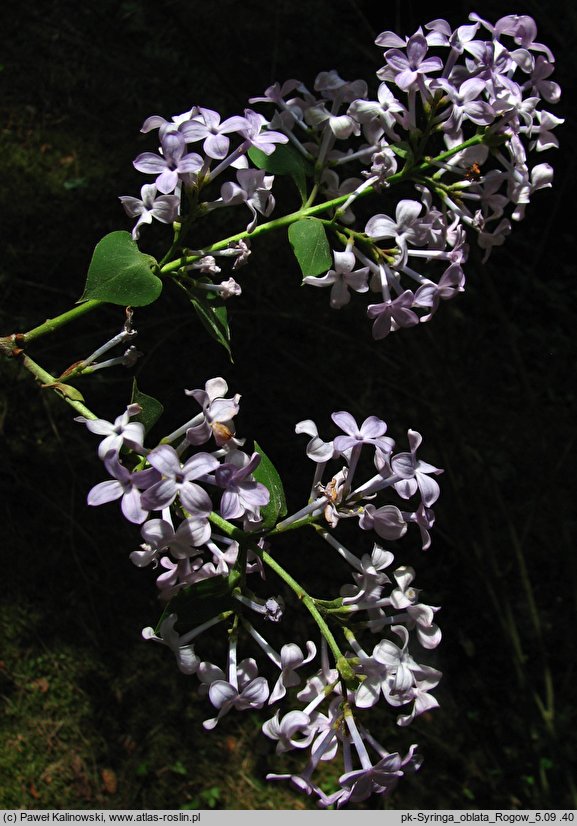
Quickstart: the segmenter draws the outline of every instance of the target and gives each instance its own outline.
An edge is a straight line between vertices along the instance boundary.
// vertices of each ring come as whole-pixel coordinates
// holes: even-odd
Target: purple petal
[[[181,159],[178,165],[178,171],[180,174],[195,173],[199,171],[203,164],[202,156],[196,153],[189,153]]]
[[[417,489],[417,480],[414,477],[401,480],[394,485],[395,489],[400,497],[404,499],[408,499],[416,493]]]
[[[400,453],[393,457],[391,461],[391,467],[394,473],[402,478],[407,479],[413,478],[415,474],[415,461],[412,453]]]
[[[175,188],[178,182],[178,173],[166,168],[159,176],[156,181],[157,188],[161,193],[166,194],[171,193]]]
[[[339,277],[335,281],[330,294],[330,306],[335,309],[339,309],[349,303],[351,299],[348,287],[343,278]]]
[[[265,703],[269,696],[269,689],[267,681],[264,677],[258,677],[243,689],[242,693],[239,698],[239,708],[256,707],[260,707]]]
[[[187,143],[192,143],[206,138],[209,133],[207,126],[199,121],[189,121],[181,126],[181,131]]]
[[[146,522],[141,529],[141,534],[145,542],[157,548],[165,546],[174,535],[174,531],[171,525],[166,521],[162,519],[153,519]]]
[[[421,64],[428,50],[428,45],[425,37],[421,34],[415,34],[408,39],[406,50],[407,58],[412,66],[417,66]]]
[[[173,478],[182,471],[179,457],[174,448],[168,445],[160,445],[154,449],[148,454],[147,459],[152,466],[165,476]]]
[[[333,421],[339,427],[347,434],[351,436],[358,437],[359,433],[359,429],[356,421],[350,413],[343,411],[332,413],[331,417]]]
[[[396,217],[398,225],[404,227],[412,224],[419,215],[423,205],[413,200],[406,199],[400,201],[396,209]]]
[[[211,685],[209,691],[209,699],[215,708],[220,709],[225,703],[233,701],[238,695],[237,690],[229,683],[223,680],[216,680]]]
[[[222,517],[227,520],[240,518],[245,513],[245,509],[241,503],[239,493],[233,491],[225,490],[222,496],[219,510]]]
[[[418,486],[420,491],[423,502],[426,507],[430,507],[438,498],[440,494],[440,488],[436,480],[427,475],[419,473],[417,477]]]
[[[383,238],[394,237],[396,234],[396,223],[389,217],[383,214],[379,214],[372,217],[368,222],[365,228],[365,233],[371,238],[378,240]]]
[[[133,166],[139,171],[148,174],[160,175],[167,167],[166,160],[160,156],[150,152],[146,152],[139,155],[133,162]]]
[[[440,70],[443,68],[443,64],[442,60],[438,57],[429,57],[421,62],[419,66],[420,73],[427,73]]]
[[[410,87],[414,84],[417,79],[419,75],[417,71],[405,70],[397,75],[395,78],[395,82],[398,87],[403,91],[408,91]]]
[[[360,432],[364,438],[369,438],[373,439],[383,435],[387,429],[386,423],[377,417],[373,416],[369,416],[361,425]]]
[[[122,485],[118,481],[108,480],[95,485],[89,492],[87,498],[87,504],[91,506],[98,506],[120,498],[124,492]]]
[[[141,496],[141,502],[144,507],[150,510],[160,510],[166,507],[173,502],[176,497],[177,491],[177,487],[173,479],[164,479],[146,490]]]
[[[385,58],[389,66],[399,73],[408,68],[408,60],[406,55],[398,49],[387,50],[385,54]]]
[[[141,494],[136,488],[132,488],[125,493],[122,499],[121,506],[122,511],[127,520],[135,524],[140,524],[144,522],[148,515],[148,511],[143,509],[141,502]]]
[[[207,516],[212,510],[212,504],[210,498],[205,490],[198,485],[192,482],[187,482],[180,486],[179,494],[180,500],[183,505],[189,513],[194,516]]]
[[[222,133],[239,132],[247,129],[250,125],[246,118],[239,116],[232,116],[224,121],[219,127],[219,131]]]
[[[334,440],[333,444],[336,451],[341,454],[350,449],[355,447],[359,444],[359,440],[352,436],[337,436]]]
[[[198,453],[189,459],[183,466],[182,471],[185,478],[188,481],[194,480],[211,472],[220,466],[220,461],[210,454],[206,453]]]
[[[214,159],[220,160],[225,158],[228,152],[230,141],[225,135],[219,134],[216,135],[210,134],[206,139],[203,145],[205,153],[210,157]]]

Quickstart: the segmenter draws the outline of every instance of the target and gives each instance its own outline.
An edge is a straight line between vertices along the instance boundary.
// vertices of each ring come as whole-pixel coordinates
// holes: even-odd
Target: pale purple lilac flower
[[[219,461],[212,455],[205,453],[195,454],[182,465],[175,449],[166,444],[161,444],[149,453],[147,457],[148,462],[163,476],[162,480],[148,488],[143,495],[143,505],[149,510],[161,510],[171,504],[178,495],[181,505],[194,517],[199,518],[206,517],[212,510],[212,503],[206,491],[193,481],[215,470],[219,465]]]
[[[239,711],[254,708],[262,708],[269,696],[269,690],[266,678],[258,676],[258,668],[253,658],[247,658],[238,664],[233,675],[229,675],[229,682],[225,678],[225,674],[221,669],[207,662],[202,662],[198,669],[198,675],[201,681],[203,693],[207,693],[213,706],[219,710],[216,717],[204,721],[203,725],[205,729],[212,730],[223,716],[234,708]]]
[[[256,225],[259,213],[266,217],[270,216],[275,207],[275,200],[270,190],[274,182],[274,176],[266,174],[265,170],[241,169],[236,172],[238,184],[229,181],[221,186],[221,200],[207,206],[212,207],[221,205],[228,206],[245,203],[251,211],[253,218],[247,226],[247,232],[252,232]]]
[[[260,463],[261,457],[257,452],[253,453],[250,459],[243,453],[239,451],[230,452],[226,462],[217,468],[214,477],[216,485],[224,489],[220,504],[220,514],[225,520],[238,519],[246,515],[250,522],[260,522],[260,507],[269,503],[270,495],[266,487],[252,478],[252,473]]]
[[[388,299],[381,303],[368,305],[367,312],[368,318],[374,321],[372,331],[373,337],[377,340],[384,338],[391,332],[403,327],[412,327],[420,322],[419,316],[413,311],[414,301],[414,295],[412,291],[406,290],[394,300]]]
[[[157,578],[156,585],[160,592],[160,599],[167,601],[171,600],[183,588],[191,585],[203,578],[199,572],[203,567],[203,561],[200,557],[179,559],[175,562],[171,560],[168,556],[163,556],[159,562],[159,567],[164,569]]]
[[[149,520],[141,527],[141,534],[145,542],[146,548],[158,551],[167,549],[175,559],[184,559],[200,553],[199,548],[209,541],[211,534],[211,528],[208,519],[190,518],[182,521],[175,530],[169,522],[163,519],[155,519]]]
[[[294,710],[287,713],[280,719],[281,713],[278,709],[274,716],[263,724],[262,731],[269,738],[277,741],[276,753],[281,754],[290,750],[308,748],[316,734],[316,728],[312,726],[309,716],[300,710]]]
[[[154,468],[132,472],[119,462],[117,451],[111,450],[104,456],[104,464],[113,479],[97,484],[88,492],[87,503],[91,506],[98,506],[121,498],[121,509],[123,514],[128,521],[137,524],[143,523],[146,519],[150,508],[143,504],[141,491],[145,491],[158,481],[160,473]]]
[[[344,252],[333,251],[334,269],[329,270],[325,276],[319,277],[306,276],[303,280],[303,284],[318,287],[324,287],[331,286],[330,305],[335,309],[339,309],[350,302],[349,288],[360,293],[368,292],[368,280],[369,268],[365,267],[355,270],[356,259],[353,251],[348,248]]]
[[[354,117],[362,124],[367,126],[376,125],[381,133],[364,132],[370,140],[377,136],[380,137],[384,131],[392,140],[398,140],[398,136],[395,132],[395,127],[400,125],[405,129],[408,125],[406,119],[406,108],[394,95],[386,83],[381,83],[377,95],[378,101],[357,99],[350,104],[348,114]]]
[[[161,622],[158,636],[152,627],[143,628],[142,635],[145,640],[152,640],[163,644],[167,646],[172,650],[176,657],[179,670],[185,674],[190,675],[195,674],[200,664],[200,659],[195,653],[194,646],[186,641],[186,635],[181,637],[175,629],[175,625],[178,619],[176,614],[172,613]]]
[[[221,160],[227,156],[230,144],[230,140],[226,135],[232,132],[239,133],[249,127],[247,119],[240,116],[232,116],[221,123],[221,116],[213,110],[201,107],[197,110],[200,116],[181,125],[180,129],[187,143],[192,143],[203,140],[203,149],[206,155],[212,159]]]
[[[417,431],[409,430],[408,435],[410,452],[402,453],[393,456],[390,462],[391,470],[401,479],[394,483],[394,488],[403,499],[408,499],[419,490],[423,504],[429,508],[438,498],[440,491],[439,485],[430,475],[438,475],[444,471],[416,458],[416,452],[422,441],[422,437]]]
[[[548,47],[540,43],[533,42],[537,32],[537,27],[534,20],[529,15],[508,15],[500,18],[494,26],[482,18],[476,13],[470,13],[469,19],[480,23],[492,34],[493,38],[497,40],[503,33],[513,37],[515,43],[526,49],[537,51],[544,52],[547,58],[550,62],[554,62],[554,57]]]
[[[441,629],[433,622],[434,616],[440,607],[426,605],[419,601],[419,590],[411,586],[415,576],[415,570],[409,566],[402,566],[393,573],[398,587],[393,590],[390,595],[391,606],[398,610],[405,610],[412,622],[406,624],[409,629],[416,628],[417,638],[421,645],[427,649],[432,649],[438,646],[442,638]]]
[[[386,422],[372,415],[364,420],[360,427],[352,415],[344,410],[331,415],[332,420],[347,435],[334,438],[334,448],[341,453],[363,444],[372,445],[384,453],[390,453],[394,446],[394,441],[389,437],[384,436],[387,429]]]
[[[307,641],[307,655],[305,656],[299,646],[294,643],[289,643],[282,646],[280,653],[280,664],[281,672],[271,692],[269,700],[269,704],[273,704],[286,695],[286,689],[300,684],[300,677],[296,674],[296,670],[312,661],[316,655],[317,651],[315,644],[311,641]]]
[[[191,173],[196,173],[203,167],[203,160],[200,155],[193,153],[186,153],[185,139],[181,132],[167,131],[161,138],[161,144],[162,156],[149,152],[141,153],[133,162],[134,167],[139,171],[157,176],[155,183],[158,190],[164,194],[171,193],[176,187],[180,178]]]
[[[416,745],[412,745],[404,758],[398,753],[388,754],[365,730],[361,728],[362,734],[357,732],[357,737],[353,736],[353,742],[362,765],[361,769],[354,769],[347,750],[345,754],[348,770],[339,778],[340,790],[328,796],[323,793],[318,804],[324,807],[336,805],[338,810],[349,803],[362,802],[372,795],[377,794],[386,795],[393,791],[399,780],[405,773],[418,770],[421,763],[420,758],[415,755]],[[362,740],[370,742],[381,758],[373,765]],[[354,720],[352,715],[345,718],[350,732],[352,733]]]
[[[436,88],[443,88],[451,104],[448,117],[443,121],[443,128],[446,132],[455,134],[460,130],[464,118],[477,125],[486,126],[492,123],[496,116],[494,108],[488,103],[479,99],[486,86],[485,82],[479,78],[469,78],[462,83],[458,89],[449,81],[445,78],[439,78],[432,84]]]
[[[94,433],[105,437],[100,443],[98,449],[98,457],[103,460],[109,451],[118,453],[124,445],[132,450],[139,452],[143,445],[144,433],[144,426],[139,422],[131,422],[130,418],[139,414],[142,410],[138,404],[130,404],[122,415],[116,418],[114,423],[101,419],[87,419],[83,416],[75,417],[75,421],[85,424],[88,430]]]
[[[546,79],[551,75],[554,70],[554,66],[543,56],[539,55],[536,60],[529,80],[526,84],[531,86],[530,91],[533,95],[543,98],[546,102],[554,104],[559,101],[561,92],[560,86],[556,82]]]
[[[425,217],[421,216],[423,204],[407,198],[397,203],[395,220],[386,215],[380,214],[374,216],[366,223],[365,232],[371,239],[376,241],[393,237],[401,249],[406,248],[407,243],[419,244],[424,242],[427,236],[429,225]]]
[[[320,131],[327,128],[331,130],[335,138],[345,140],[351,136],[360,134],[360,128],[357,121],[348,114],[334,115],[325,107],[324,103],[320,102],[308,108],[305,114],[305,121],[312,127]]]
[[[444,272],[437,284],[431,281],[424,281],[419,288],[415,291],[413,305],[414,308],[425,308],[430,311],[425,315],[421,316],[420,321],[423,322],[430,320],[437,309],[441,300],[449,300],[454,297],[459,293],[464,291],[465,277],[462,269],[459,264],[451,264]]]
[[[230,443],[234,445],[239,443],[234,439],[235,428],[232,421],[239,411],[240,394],[236,394],[233,398],[224,398],[229,388],[226,382],[221,376],[207,381],[205,385],[205,389],[185,390],[186,395],[193,397],[202,407],[202,419],[200,423],[190,426],[186,431],[186,438],[191,444],[196,445],[206,443],[213,435],[217,446],[222,447]]]
[[[406,53],[396,49],[388,50],[385,54],[387,65],[376,74],[381,80],[392,80],[402,91],[406,91],[415,84],[423,81],[428,74],[439,71],[444,67],[440,57],[426,57],[428,46],[426,39],[421,33],[416,33],[409,38],[406,45]]]
[[[415,523],[419,528],[421,534],[422,550],[428,550],[431,544],[430,530],[433,526],[435,521],[435,517],[434,513],[430,508],[426,508],[422,501],[415,512],[411,513],[401,511],[403,519],[408,523]]]
[[[283,144],[288,142],[288,137],[283,133],[273,130],[267,128],[268,124],[267,120],[261,115],[249,109],[245,109],[244,116],[249,125],[240,132],[246,143],[259,149],[267,155],[273,154],[277,144]]]
[[[119,198],[128,216],[138,219],[132,231],[132,238],[137,241],[140,236],[140,229],[142,224],[151,224],[154,219],[166,224],[172,223],[178,218],[180,199],[177,195],[157,195],[158,191],[156,184],[146,184],[141,187],[141,199],[130,196],[120,196]]]
[[[397,726],[408,726],[417,716],[440,706],[438,701],[428,693],[439,684],[442,674],[438,670],[428,666],[417,666],[412,672],[414,680],[412,685],[402,692],[389,691],[387,695],[387,702],[394,707],[408,704],[412,702],[413,706],[409,714],[397,716]]]
[[[340,592],[343,597],[343,605],[352,606],[361,603],[371,603],[379,600],[383,590],[383,586],[391,582],[384,570],[390,566],[394,560],[393,554],[375,544],[371,555],[365,553],[355,565],[359,570],[353,572],[352,576],[355,581],[356,585],[346,584],[342,586]]]
[[[385,505],[378,508],[371,504],[366,504],[359,518],[359,526],[364,530],[373,530],[382,538],[386,540],[396,540],[405,534],[407,530],[407,525],[399,509],[393,505]]]

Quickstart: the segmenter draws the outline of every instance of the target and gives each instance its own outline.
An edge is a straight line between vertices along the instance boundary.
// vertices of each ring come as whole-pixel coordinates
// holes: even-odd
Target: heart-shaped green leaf
[[[288,234],[289,240],[301,269],[303,276],[315,276],[327,272],[332,264],[331,252],[323,223],[315,218],[305,218],[296,222],[289,227]]]
[[[143,306],[154,302],[160,295],[162,288],[162,281],[153,273],[152,269],[156,263],[153,257],[141,252],[129,233],[125,231],[115,231],[105,236],[96,246],[89,268],[85,288],[80,302],[93,299],[125,306]]]

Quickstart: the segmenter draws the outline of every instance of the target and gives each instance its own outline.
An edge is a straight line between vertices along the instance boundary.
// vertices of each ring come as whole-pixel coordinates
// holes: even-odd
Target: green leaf
[[[222,301],[218,296],[194,291],[193,287],[187,287],[186,290],[193,306],[202,324],[214,340],[225,348],[232,362],[232,355],[230,345],[230,333],[227,310]]]
[[[145,306],[155,301],[160,295],[162,288],[162,282],[151,270],[157,262],[152,256],[142,253],[127,231],[115,231],[105,236],[96,246],[89,268],[84,292],[79,302],[94,299],[124,306]]]
[[[255,480],[263,484],[269,490],[270,496],[270,500],[268,505],[261,507],[260,511],[263,521],[259,526],[259,530],[267,530],[275,526],[278,520],[283,518],[287,513],[286,500],[283,485],[280,477],[275,467],[259,445],[255,441],[254,450],[261,456],[261,461],[253,473]]]
[[[156,399],[148,395],[141,392],[138,388],[136,379],[133,379],[131,399],[131,403],[135,403],[139,404],[143,411],[133,418],[134,421],[138,421],[144,425],[145,433],[148,433],[149,431],[158,420],[164,411],[163,405]]]
[[[249,157],[256,167],[275,175],[290,175],[294,181],[304,202],[307,196],[306,181],[307,176],[312,176],[312,169],[303,156],[290,144],[279,144],[270,156],[255,147],[251,147],[248,152]]]
[[[332,267],[332,258],[326,233],[322,222],[315,218],[306,218],[296,222],[289,227],[288,234],[289,240],[301,269],[303,276],[315,276],[326,272]]]

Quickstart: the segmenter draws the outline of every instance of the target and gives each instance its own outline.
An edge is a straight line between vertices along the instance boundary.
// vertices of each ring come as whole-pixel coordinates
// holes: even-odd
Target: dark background
[[[338,313],[329,310],[326,291],[304,290],[285,238],[274,236],[255,243],[250,267],[240,272],[243,294],[230,307],[235,365],[214,347],[178,294],[167,287],[159,303],[138,311],[138,386],[166,404],[161,436],[191,415],[182,388],[202,387],[207,378],[221,374],[243,398],[238,431],[259,441],[286,479],[291,508],[299,508],[308,493],[311,472],[293,424],[312,417],[326,435],[332,410],[382,416],[400,443],[408,426],[424,434],[423,458],[445,469],[432,548],[426,555],[406,544],[406,563],[414,564],[428,604],[440,604],[444,639],[432,662],[446,674],[436,694],[442,707],[401,732],[387,710],[375,712],[374,726],[391,752],[418,741],[426,760],[418,776],[404,780],[390,801],[368,801],[369,806],[448,808],[575,808],[573,785],[576,574],[574,545],[575,297],[572,205],[576,13],[568,1],[508,7],[496,2],[454,3],[422,13],[418,4],[396,2],[376,13],[369,2],[224,2],[56,2],[3,5],[1,73],[1,332],[23,331],[71,307],[81,294],[93,247],[107,231],[130,228],[117,196],[138,193],[142,182],[131,161],[153,144],[138,131],[148,114],[171,116],[197,104],[236,115],[271,82],[297,76],[311,86],[318,71],[336,68],[345,79],[366,78],[374,91],[382,56],[373,39],[386,28],[406,35],[438,15],[459,26],[473,10],[492,21],[506,13],[530,13],[557,60],[555,79],[562,85],[560,150],[540,156],[555,166],[555,188],[537,193],[524,221],[484,266],[472,252],[465,294],[440,309],[433,322],[374,343],[361,301]],[[209,737],[200,726],[208,709],[191,682],[177,672],[169,652],[141,641],[139,629],[156,621],[158,609],[152,572],[136,570],[127,558],[140,536],[113,508],[88,509],[84,502],[89,487],[102,479],[93,437],[72,421],[71,411],[11,364],[5,364],[0,391],[0,497],[3,561],[0,643],[0,693],[5,710],[0,723],[0,805],[33,808],[295,808],[311,805],[286,787],[263,782],[267,770],[282,770],[254,715],[229,715]],[[105,308],[36,343],[29,353],[56,374],[120,329],[121,308]],[[105,419],[119,415],[128,400],[132,375],[118,369],[79,383],[89,406]],[[317,549],[296,535],[279,550],[287,564],[325,590],[334,584]],[[225,235],[241,229],[244,216],[218,217]]]

